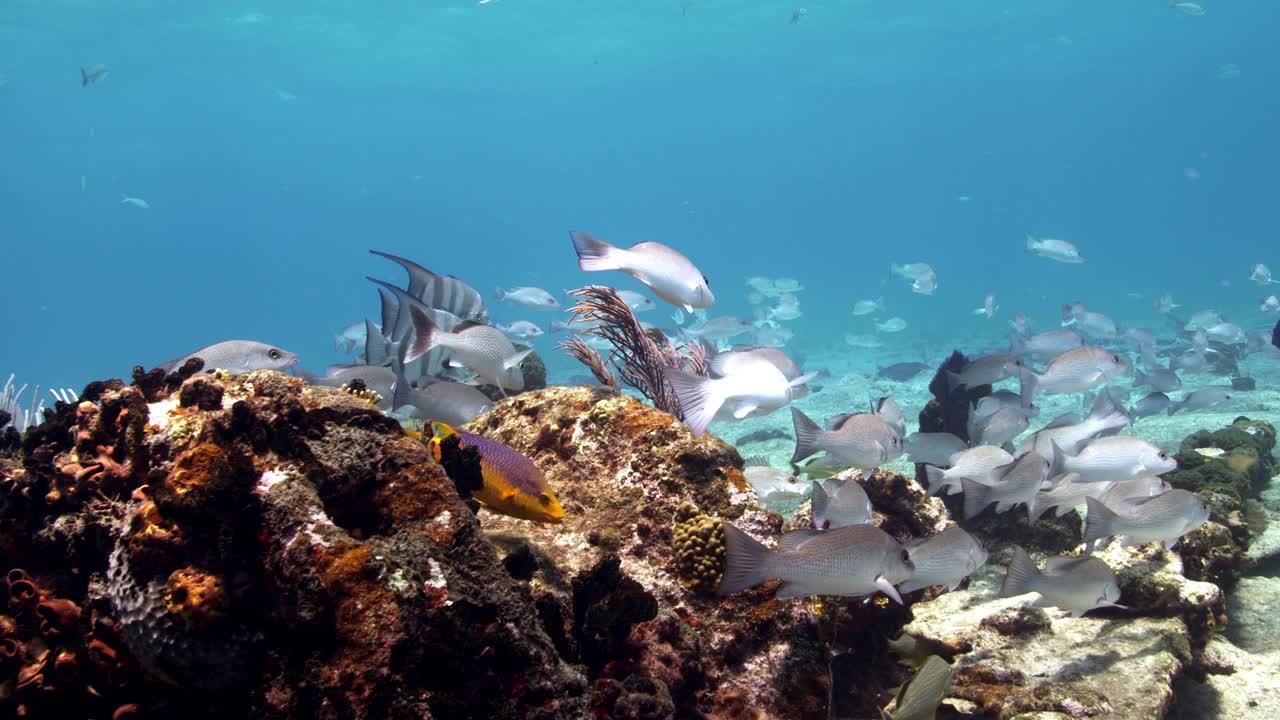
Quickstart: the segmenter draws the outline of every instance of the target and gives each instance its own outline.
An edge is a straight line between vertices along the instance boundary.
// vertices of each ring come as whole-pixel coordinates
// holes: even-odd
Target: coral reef
[[[587,714],[588,684],[580,671],[562,659],[523,589],[510,576],[447,474],[422,446],[371,405],[339,390],[312,387],[273,372],[167,376],[138,371],[134,387],[115,381],[91,384],[76,405],[59,404],[56,414],[24,436],[22,465],[3,464],[0,567],[7,575],[8,602],[0,619],[0,651],[13,657],[0,676],[0,707],[25,717],[221,716],[288,717],[581,718]],[[635,623],[654,616],[615,583],[588,608],[587,619],[605,615]]]

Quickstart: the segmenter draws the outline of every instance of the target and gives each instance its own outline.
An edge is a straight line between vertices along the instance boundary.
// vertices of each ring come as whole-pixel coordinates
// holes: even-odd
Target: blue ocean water
[[[9,0],[0,6],[0,220],[7,304],[0,321],[0,367],[25,382],[77,387],[229,338],[257,339],[294,350],[311,369],[347,359],[333,349],[333,333],[378,311],[370,275],[400,282],[402,271],[366,250],[388,250],[469,282],[490,298],[493,286],[538,285],[556,292],[594,282],[641,289],[626,276],[579,273],[567,232],[578,228],[620,245],[651,238],[677,247],[700,265],[718,296],[716,314],[750,315],[744,278],[754,274],[794,276],[805,285],[793,348],[801,352],[842,346],[844,333],[870,331],[849,309],[856,299],[880,296],[910,325],[893,343],[943,344],[967,335],[997,340],[1016,309],[1051,328],[1063,303],[1078,300],[1129,325],[1155,325],[1150,299],[1168,291],[1188,310],[1212,306],[1250,330],[1269,326],[1247,272],[1256,261],[1279,266],[1274,174],[1280,163],[1274,34],[1280,7],[1267,0],[1206,1],[1203,16],[1183,15],[1165,2],[826,2],[790,24],[795,4],[739,1],[319,3],[194,4]],[[1027,232],[1072,240],[1087,258],[1085,265],[1061,265],[1023,253]],[[941,281],[933,297],[916,295],[887,272],[890,262],[931,262]],[[989,291],[1000,297],[1001,313],[991,322],[969,314]],[[545,335],[536,346],[565,372],[576,371]],[[497,320],[551,319],[491,303]],[[102,63],[111,74],[84,88],[78,69]],[[122,194],[147,200],[148,211],[120,203]]]

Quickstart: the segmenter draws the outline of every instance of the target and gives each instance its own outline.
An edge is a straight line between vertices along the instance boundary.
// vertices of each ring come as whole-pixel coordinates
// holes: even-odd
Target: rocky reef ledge
[[[1269,426],[1241,424],[1241,433],[1189,441],[1187,453],[1207,443],[1255,444],[1254,462],[1243,449],[1183,477],[1185,486],[1213,485],[1215,519],[1180,558],[1145,547],[1106,550],[1128,608],[1075,618],[1029,605],[1033,597],[995,598],[1010,542],[1008,527],[986,536],[993,562],[956,592],[915,591],[902,607],[885,600],[775,600],[773,582],[723,599],[713,594],[722,570],[725,520],[770,543],[789,523],[758,505],[736,450],[709,434],[696,439],[675,418],[629,397],[589,388],[552,387],[509,398],[466,428],[527,454],[543,471],[566,513],[562,524],[538,524],[478,510],[465,491],[475,457],[464,456],[444,470],[418,440],[361,398],[268,371],[238,376],[135,375],[135,383],[93,383],[76,404],[59,404],[50,420],[0,450],[0,711],[20,717],[488,718],[573,719],[874,717],[906,676],[886,642],[905,630],[921,649],[957,663],[956,683],[941,716],[1161,718],[1179,707],[1205,708],[1204,695],[1231,684],[1180,686],[1247,667],[1217,635],[1230,611],[1224,592],[1249,568],[1251,539],[1270,536],[1249,505],[1269,471],[1274,435]],[[879,471],[864,483],[880,527],[902,541],[929,536],[954,523],[944,504],[901,475]]]

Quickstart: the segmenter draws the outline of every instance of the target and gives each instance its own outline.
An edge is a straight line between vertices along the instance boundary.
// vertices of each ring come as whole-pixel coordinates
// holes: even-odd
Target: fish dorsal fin
[[[851,417],[852,417],[858,413],[841,413],[828,418],[824,424],[824,428],[829,431],[836,431]]]
[[[477,327],[491,327],[485,323],[472,320],[463,320],[454,327],[452,332],[457,333],[461,333],[469,329]]]
[[[787,533],[780,538],[779,546],[783,551],[792,552],[798,551],[808,542],[821,537],[825,531],[816,529],[798,529]]]
[[[1048,424],[1044,426],[1041,430],[1046,430],[1075,425],[1080,422],[1078,416],[1073,413],[1065,413],[1055,418]]]
[[[433,437],[438,440],[443,440],[451,436],[458,436],[458,431],[450,425],[437,421],[431,421],[431,425]]]
[[[744,467],[772,467],[768,457],[757,455],[744,458]]]

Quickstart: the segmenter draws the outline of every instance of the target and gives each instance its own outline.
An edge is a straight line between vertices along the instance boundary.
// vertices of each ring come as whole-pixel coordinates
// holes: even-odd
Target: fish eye
[[[544,506],[548,506],[551,501],[550,497],[544,493],[539,495],[538,498],[539,502]]]
[[[272,348],[267,353],[269,358],[274,360],[281,358],[281,353],[278,349]]]
[[[1167,455],[1164,451],[1160,451],[1158,454],[1159,459],[1163,460],[1167,459]]]
[[[903,549],[900,556],[901,562],[905,565],[910,565],[911,563],[909,552],[907,550]]]
[[[709,288],[710,284],[709,281],[705,275],[702,275],[702,279],[704,284]]]
[[[1118,363],[1122,362],[1118,354],[1113,354],[1112,358],[1113,362]]]

